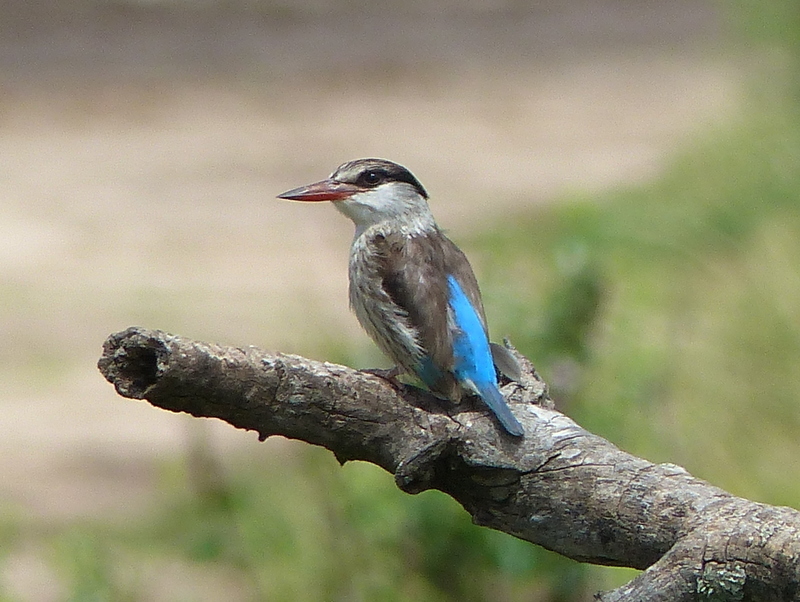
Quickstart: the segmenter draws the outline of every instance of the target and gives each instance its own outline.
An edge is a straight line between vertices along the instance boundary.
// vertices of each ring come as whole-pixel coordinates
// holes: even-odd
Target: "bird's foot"
[[[362,372],[376,376],[388,382],[391,386],[397,390],[401,389],[405,385],[397,378],[403,373],[399,366],[395,366],[389,370],[383,369],[364,369]]]

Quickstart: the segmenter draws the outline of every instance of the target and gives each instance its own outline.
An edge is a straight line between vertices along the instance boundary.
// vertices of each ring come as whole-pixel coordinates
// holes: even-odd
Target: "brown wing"
[[[441,236],[443,249],[441,254],[445,259],[445,269],[448,274],[454,276],[461,286],[473,306],[476,310],[483,326],[488,335],[487,323],[481,295],[478,283],[473,271],[465,255],[455,244],[442,234]]]
[[[389,233],[375,243],[380,252],[384,289],[393,301],[406,312],[411,326],[417,331],[418,339],[437,374],[437,379],[421,377],[435,391],[457,400],[460,395],[460,388],[452,373],[454,365],[452,333],[449,321],[449,290],[447,280],[448,275],[454,275],[477,310],[485,326],[484,312],[476,279],[464,254],[438,230],[429,234],[409,237],[401,234]]]

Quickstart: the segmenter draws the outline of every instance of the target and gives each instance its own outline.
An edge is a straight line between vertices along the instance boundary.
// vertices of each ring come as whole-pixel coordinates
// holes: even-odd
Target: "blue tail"
[[[502,394],[496,384],[492,383],[485,383],[481,384],[473,383],[476,389],[478,394],[481,398],[495,415],[505,430],[510,434],[514,436],[520,437],[524,435],[524,431],[523,427],[513,414],[507,404]]]

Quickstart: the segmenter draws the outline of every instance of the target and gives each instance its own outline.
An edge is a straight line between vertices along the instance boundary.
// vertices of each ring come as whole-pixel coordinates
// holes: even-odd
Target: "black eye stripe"
[[[409,184],[415,188],[426,200],[428,197],[427,193],[418,180],[407,170],[399,166],[395,166],[398,168],[391,174],[387,173],[387,179],[390,179],[394,181],[403,182]]]

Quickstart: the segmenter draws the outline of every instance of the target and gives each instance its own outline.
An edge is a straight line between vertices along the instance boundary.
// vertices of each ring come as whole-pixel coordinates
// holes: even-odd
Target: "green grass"
[[[233,585],[225,600],[318,601],[340,600],[435,601],[529,600],[537,593],[562,596],[542,599],[572,601],[577,593],[590,594],[590,582],[581,566],[506,535],[472,525],[465,512],[451,499],[436,491],[408,497],[396,488],[392,476],[366,463],[351,463],[342,468],[328,451],[293,442],[283,449],[242,458],[241,466],[208,488],[196,465],[190,473],[184,464],[172,464],[165,472],[162,485],[163,501],[153,515],[125,525],[109,526],[86,521],[63,530],[28,532],[26,545],[49,551],[45,558],[64,585],[68,601],[198,600],[197,589]],[[201,579],[200,585],[187,583],[187,576]]]
[[[495,333],[510,334],[524,352],[535,360],[546,380],[554,381],[563,407],[583,425],[650,459],[676,462],[736,493],[782,504],[800,499],[797,475],[786,475],[786,461],[800,452],[800,381],[797,371],[800,355],[800,125],[790,114],[777,111],[756,117],[733,131],[719,132],[677,160],[668,173],[650,186],[617,192],[591,203],[579,201],[517,223],[517,227],[498,231],[478,242],[486,249],[485,282]]]

